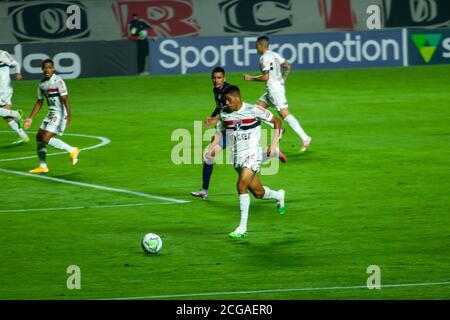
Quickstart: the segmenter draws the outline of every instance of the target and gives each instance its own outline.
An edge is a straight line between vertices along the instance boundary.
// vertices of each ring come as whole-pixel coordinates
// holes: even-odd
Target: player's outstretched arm
[[[216,125],[219,120],[219,117],[218,116],[212,117],[214,116],[211,116],[207,118],[204,122],[205,127],[208,128],[212,127],[212,126]]]
[[[244,75],[244,80],[249,81],[261,81],[265,82],[269,80],[269,72],[267,71],[268,72],[263,72],[262,74],[258,76],[254,76],[248,75],[249,74]]]
[[[288,77],[291,70],[291,65],[286,61],[281,64],[282,72],[282,77],[284,81],[286,81]]]
[[[35,104],[28,118],[27,117],[24,123],[24,128],[25,130],[29,129],[35,116],[39,113],[43,104],[43,100],[38,99]]]
[[[219,143],[222,140],[223,136],[222,130],[217,130],[214,136],[212,141],[209,145],[207,150],[204,156],[204,160],[208,160],[206,159],[211,158],[215,157],[214,150],[215,148]]]
[[[275,133],[272,139],[271,144],[268,145],[267,150],[267,154],[270,158],[273,154],[273,152],[274,152],[279,140],[281,132],[280,127],[281,129],[281,120],[277,117],[275,116],[274,115],[270,121],[270,122],[274,124],[274,129]]]
[[[68,128],[70,127],[71,119],[71,107],[70,102],[68,96],[69,95],[65,95],[61,97],[61,98],[65,106],[67,112],[66,123],[66,128]]]

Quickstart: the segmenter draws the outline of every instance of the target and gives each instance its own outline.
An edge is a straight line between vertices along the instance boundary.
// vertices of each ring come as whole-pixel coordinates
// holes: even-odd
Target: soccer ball
[[[160,237],[157,234],[153,233],[149,233],[144,236],[142,240],[141,245],[144,251],[149,254],[155,254],[159,252],[162,246],[162,241]]]

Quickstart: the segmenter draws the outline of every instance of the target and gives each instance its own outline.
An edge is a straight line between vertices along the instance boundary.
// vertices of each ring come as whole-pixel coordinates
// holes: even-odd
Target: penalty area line
[[[220,292],[200,293],[183,294],[163,295],[146,296],[134,297],[114,298],[106,299],[98,299],[101,300],[129,300],[152,299],[175,298],[208,296],[227,295],[249,294],[270,293],[291,292],[306,291],[319,291],[321,290],[326,291],[337,290],[360,289],[368,289],[368,286],[359,285],[361,286],[339,286],[329,287],[307,288],[274,289],[270,290],[237,291]],[[393,284],[381,285],[381,289],[385,288],[406,287],[434,286],[443,285],[443,286],[450,285],[450,282],[433,282],[429,283],[415,283]]]
[[[145,193],[132,191],[124,189],[117,188],[113,188],[99,185],[80,182],[51,177],[36,174],[32,174],[23,172],[6,169],[0,168],[0,172],[3,172],[13,174],[45,180],[83,187],[84,187],[113,192],[128,194],[146,198],[161,200],[167,201],[173,203],[188,203],[192,201],[174,199],[174,198],[163,197]]]

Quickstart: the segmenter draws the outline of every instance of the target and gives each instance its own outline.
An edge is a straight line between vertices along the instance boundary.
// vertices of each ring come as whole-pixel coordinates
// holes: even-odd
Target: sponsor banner
[[[2,49],[7,51],[14,56],[15,60],[21,63],[23,79],[42,79],[42,75],[41,64],[44,59],[50,58],[54,61],[57,74],[66,79],[73,79],[83,77],[93,77],[110,76],[133,75],[137,74],[137,52],[135,43],[124,40],[117,41],[80,42],[66,43],[50,43],[46,44],[38,43],[28,43],[13,45],[1,45]]]
[[[282,35],[339,31],[367,31],[367,7],[371,5],[379,5],[381,14],[382,28],[424,27],[433,28],[450,26],[450,0],[301,0],[136,0],[64,0],[60,1],[44,0],[35,1],[0,1],[0,43],[101,40],[117,40],[126,38],[129,23],[133,14],[137,14],[139,18],[152,26],[148,31],[149,36],[161,38],[173,37],[212,36],[254,36],[262,34],[270,35],[275,34]],[[76,28],[68,28],[68,21],[79,22]]]
[[[409,56],[409,64],[412,65],[437,64],[450,64],[450,29],[437,29],[433,30],[425,29],[413,29],[408,31],[407,39]]]
[[[342,32],[290,35],[274,35],[270,37],[270,49],[277,52],[290,62],[295,69],[342,68],[394,66],[403,66],[404,60],[402,41],[402,30],[392,30],[390,31],[355,32]],[[183,38],[158,40],[150,43],[150,72],[154,74],[181,74],[201,72],[210,72],[215,66],[222,66],[228,71],[240,71],[259,70],[259,57],[255,48],[256,37],[200,37],[198,38]]]
[[[143,20],[153,27],[148,32],[151,37],[162,36],[166,37],[187,36],[199,35],[201,29],[193,15],[193,5],[191,0],[158,0],[146,1],[124,0],[118,1],[112,1],[111,6],[113,11],[118,25],[120,29],[122,37],[128,37],[128,24],[131,20],[133,14],[138,14],[139,18]]]
[[[446,27],[450,26],[450,1],[446,0],[383,0],[381,6],[383,10],[384,18],[384,27],[387,28],[410,27],[420,28],[421,27]]]

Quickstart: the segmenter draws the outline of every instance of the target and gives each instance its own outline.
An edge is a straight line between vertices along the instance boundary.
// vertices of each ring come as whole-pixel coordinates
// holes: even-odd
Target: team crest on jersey
[[[233,125],[236,130],[239,130],[241,128],[242,124],[242,120],[238,120],[234,122]]]

